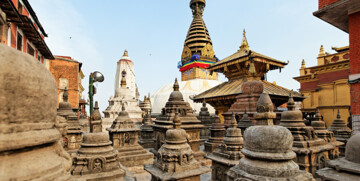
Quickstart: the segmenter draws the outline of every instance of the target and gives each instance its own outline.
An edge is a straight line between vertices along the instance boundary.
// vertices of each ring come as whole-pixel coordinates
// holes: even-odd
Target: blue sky
[[[83,63],[83,71],[86,76],[82,83],[86,89],[83,95],[87,98],[88,75],[95,70],[102,72],[105,77],[105,81],[97,86],[98,92],[94,99],[99,101],[100,110],[104,110],[108,105],[108,98],[114,94],[114,86],[116,63],[121,57],[125,49],[129,50],[129,55],[134,63],[137,84],[142,98],[148,92],[153,93],[163,85],[174,81],[175,77],[181,78],[176,64],[180,59],[185,38],[192,19],[191,11],[189,7],[190,0],[136,0],[109,0],[105,1],[73,0],[31,0],[30,2],[45,30],[49,36],[46,41],[53,54],[58,55],[70,56]],[[292,77],[298,76],[301,60],[305,59],[307,67],[316,65],[316,59],[321,44],[323,44],[326,52],[332,52],[331,46],[348,46],[348,34],[332,26],[313,16],[312,13],[317,10],[318,2],[313,0],[290,1],[286,0],[253,0],[249,1],[237,0],[208,0],[203,17],[209,31],[217,57],[221,59],[226,57],[237,51],[241,43],[243,29],[246,29],[248,42],[252,50],[277,59],[290,62],[281,73],[274,71],[270,72],[267,77],[270,82],[276,81],[278,85],[291,89],[298,90],[300,85]]]

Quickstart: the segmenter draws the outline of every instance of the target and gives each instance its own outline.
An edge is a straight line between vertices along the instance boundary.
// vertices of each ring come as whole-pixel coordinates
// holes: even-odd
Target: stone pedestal
[[[110,139],[112,142],[113,146],[118,152],[118,158],[121,164],[129,168],[130,171],[135,172],[143,170],[143,166],[149,164],[153,162],[153,154],[149,152],[142,147],[138,143],[138,134],[141,130],[135,126],[134,122],[130,119],[129,114],[125,111],[125,107],[123,104],[122,110],[114,121],[110,128],[106,129],[109,131]]]
[[[200,138],[203,140],[208,140],[210,137],[210,129],[214,120],[214,118],[210,116],[210,114],[207,107],[206,106],[206,102],[203,102],[201,109],[201,110],[198,117],[197,117],[201,122],[201,124],[205,127],[201,130],[200,134]]]
[[[245,142],[242,151],[245,157],[240,159],[239,164],[231,168],[227,173],[227,181],[244,180],[289,180],[310,181],[314,180],[311,174],[307,172],[299,170],[299,166],[292,160],[297,156],[292,150],[293,138],[289,130],[281,126],[273,126],[273,119],[277,116],[273,111],[273,106],[270,98],[268,94],[262,94],[259,99],[257,106],[257,112],[254,117],[259,125],[250,127],[245,132],[244,138]]]
[[[138,142],[143,148],[150,149],[155,147],[155,143],[153,138],[154,136],[154,134],[152,126],[154,124],[151,117],[150,112],[148,111],[145,116],[143,120],[143,124],[140,128],[141,130],[140,134],[140,138]]]
[[[352,136],[348,141],[346,146],[346,150],[345,157],[340,158],[335,160],[329,160],[327,163],[327,167],[319,170],[316,173],[317,176],[321,178],[321,180],[325,181],[329,180],[338,181],[356,181],[360,180],[360,159],[359,155],[360,145],[360,134],[359,134]]]
[[[217,148],[216,147],[215,151],[211,154],[206,157],[212,160],[212,180],[220,180],[218,181],[226,180],[226,172],[232,167],[236,165],[237,165],[238,161],[244,156],[241,152],[241,151],[243,144],[243,140],[242,136],[241,131],[237,126],[237,121],[236,123],[235,115],[233,115],[233,118],[230,124],[230,126],[226,131],[226,136],[224,139],[223,143]]]
[[[339,110],[338,109],[337,119],[334,120],[332,124],[328,129],[328,130],[333,132],[336,139],[336,140],[344,143],[344,145],[339,146],[340,155],[341,157],[345,156],[345,149],[348,139],[350,139],[352,132],[350,128],[348,128],[344,120],[342,119],[341,119]]]
[[[57,128],[60,125],[55,125],[57,101],[57,88],[55,80],[49,71],[41,64],[34,57],[9,47],[0,44],[0,129],[0,180],[70,180],[70,175],[69,164],[71,160],[61,145],[61,136]]]
[[[184,129],[181,129],[181,122],[177,111],[173,123],[173,129],[168,129],[166,132],[166,137],[165,144],[162,145],[158,151],[156,159],[152,165],[145,166],[146,171],[148,171],[152,176],[152,181],[180,180],[183,181],[200,181],[200,175],[211,170],[208,167],[200,165],[202,164],[196,160],[192,150],[188,143],[188,135]]]
[[[205,152],[210,153],[211,153],[223,142],[225,134],[225,129],[222,123],[221,122],[220,118],[217,116],[215,116],[215,121],[210,129],[210,137],[205,143]]]
[[[189,136],[189,144],[193,152],[195,159],[199,161],[203,164],[211,164],[210,160],[205,159],[205,153],[200,150],[200,146],[201,142],[200,137],[200,133],[204,126],[200,124],[202,123],[196,117],[193,112],[193,110],[188,103],[184,101],[182,94],[179,90],[179,86],[177,80],[176,80],[174,84],[174,90],[171,94],[164,108],[162,109],[162,113],[157,118],[154,122],[156,123],[153,126],[154,131],[155,147],[155,154],[159,148],[165,143],[165,134],[167,130],[172,128],[172,124],[176,111],[180,111],[180,119],[182,123],[181,128],[185,130]]]
[[[290,130],[294,139],[293,146],[292,150],[296,153],[297,157],[294,160],[300,167],[301,170],[307,171],[313,174],[319,169],[324,168],[327,160],[332,159],[338,157],[339,153],[335,146],[318,137],[313,127],[309,127],[305,125],[302,116],[302,112],[298,110],[295,110],[295,104],[293,99],[291,95],[287,104],[288,108],[288,111],[284,111],[281,116],[280,126],[284,126]]]

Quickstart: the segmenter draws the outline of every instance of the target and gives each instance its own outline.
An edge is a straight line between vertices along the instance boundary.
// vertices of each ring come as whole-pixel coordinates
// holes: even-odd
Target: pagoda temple
[[[226,58],[211,65],[207,69],[212,73],[223,73],[228,79],[228,81],[197,95],[192,98],[195,102],[201,102],[204,100],[215,108],[219,115],[223,119],[222,114],[226,112],[227,119],[231,119],[231,113],[229,109],[233,103],[237,100],[237,96],[243,92],[241,88],[244,83],[248,81],[261,81],[263,85],[263,92],[269,94],[275,106],[277,107],[287,102],[289,93],[292,92],[296,101],[301,101],[302,99],[301,94],[287,89],[270,82],[266,81],[266,73],[271,70],[280,69],[284,68],[288,63],[260,54],[250,49],[244,30],[242,43],[239,50]],[[243,114],[244,109],[240,110],[230,110],[238,114]]]
[[[180,90],[184,96],[184,100],[189,103],[192,108],[198,113],[200,112],[202,105],[201,106],[202,101],[198,103],[193,102],[189,97],[200,93],[220,84],[217,73],[211,74],[206,68],[217,62],[213,48],[213,44],[208,30],[202,17],[206,4],[206,0],[190,0],[190,6],[193,16],[193,21],[192,21],[185,40],[180,62],[178,64],[179,71],[181,72],[181,80],[179,83]],[[152,114],[159,115],[168,98],[172,91],[172,82],[163,86],[154,93],[151,98],[152,108]],[[214,114],[215,112],[214,107],[208,106],[210,114]]]

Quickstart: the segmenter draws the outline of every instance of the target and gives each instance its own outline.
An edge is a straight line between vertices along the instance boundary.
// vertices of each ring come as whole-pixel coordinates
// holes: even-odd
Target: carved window
[[[33,56],[35,56],[35,51],[33,47],[28,43],[27,44],[27,53]]]

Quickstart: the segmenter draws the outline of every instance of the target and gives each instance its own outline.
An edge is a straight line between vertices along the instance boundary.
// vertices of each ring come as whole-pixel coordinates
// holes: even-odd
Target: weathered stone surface
[[[57,90],[56,83],[49,71],[35,59],[31,56],[4,45],[0,45],[0,170],[1,180],[67,180],[71,177],[67,169],[69,161],[69,157],[63,149],[60,142],[61,135],[55,126],[57,101]]]
[[[184,101],[182,93],[179,90],[179,85],[176,78],[173,88],[174,90],[170,95],[168,101],[165,106],[162,110],[162,114],[157,117],[153,126],[154,131],[155,147],[155,155],[157,155],[157,150],[160,149],[161,145],[165,143],[165,134],[167,130],[172,128],[173,121],[176,111],[180,111],[181,128],[186,131],[190,138],[189,143],[196,159],[204,164],[211,164],[210,160],[204,158],[205,153],[200,150],[200,146],[201,142],[200,137],[200,133],[204,126],[200,124],[202,123],[196,117],[193,112],[193,109],[191,108],[189,103]]]
[[[333,132],[335,137],[337,141],[343,142],[345,144],[339,146],[340,156],[345,156],[345,149],[347,142],[350,138],[352,134],[352,132],[350,128],[348,128],[345,122],[340,116],[340,112],[338,109],[337,117],[333,122],[331,126],[328,129],[328,130]]]
[[[206,157],[212,160],[212,180],[226,180],[226,173],[231,167],[236,166],[238,162],[243,156],[244,155],[240,152],[243,146],[243,140],[241,132],[241,129],[237,128],[237,123],[235,118],[235,114],[233,114],[233,118],[229,126],[226,131],[226,136],[224,139],[223,143],[217,148],[216,147],[215,151],[211,154]]]
[[[214,116],[215,120],[213,124],[212,122],[212,126],[210,129],[210,138],[206,141],[204,145],[205,147],[205,152],[212,153],[223,141],[225,134],[225,130],[224,126],[221,122],[220,118],[218,116]]]
[[[339,155],[338,149],[332,144],[328,143],[325,139],[319,138],[317,134],[313,127],[306,126],[302,117],[302,112],[299,110],[295,110],[295,104],[291,95],[287,104],[288,107],[288,111],[284,111],[281,116],[280,125],[285,127],[290,130],[294,139],[292,150],[296,153],[297,156],[294,160],[300,167],[301,170],[307,171],[313,174],[319,169],[324,168],[327,160],[337,158]]]
[[[311,174],[304,171],[300,171],[298,165],[292,160],[297,156],[292,150],[293,139],[290,131],[282,126],[274,126],[272,120],[275,116],[273,110],[273,106],[268,94],[262,94],[259,99],[257,105],[257,112],[254,116],[259,125],[247,128],[244,135],[245,142],[242,151],[245,157],[240,159],[239,164],[231,168],[227,173],[227,180],[231,181],[238,180],[302,180],[314,180]]]
[[[149,152],[142,147],[138,143],[138,134],[140,131],[140,129],[136,127],[134,123],[129,116],[129,114],[125,111],[125,107],[123,104],[122,110],[114,121],[110,128],[106,129],[109,131],[110,139],[112,142],[113,146],[118,152],[118,158],[121,164],[127,167],[131,172],[137,170],[140,165],[143,171],[143,166],[149,164],[153,162],[153,154]]]
[[[324,180],[344,181],[342,180],[351,181],[355,181],[360,180],[360,159],[359,155],[360,145],[360,134],[359,134],[352,136],[348,141],[346,146],[346,150],[345,157],[340,158],[335,160],[331,160],[327,162],[327,167],[317,171],[316,174],[322,179],[320,180]]]
[[[143,125],[139,128],[141,129],[140,138],[138,142],[143,148],[145,148],[150,149],[155,147],[155,143],[153,137],[154,139],[154,134],[152,126],[154,124],[152,120],[150,112],[147,109],[147,112],[143,119]]]
[[[200,180],[200,175],[204,173],[209,171],[209,168],[201,165],[201,163],[196,160],[189,144],[188,143],[189,137],[185,130],[181,128],[181,123],[178,111],[176,111],[173,123],[173,128],[166,131],[166,137],[165,144],[162,145],[158,151],[156,159],[152,165],[145,166],[146,171],[148,171],[152,176],[152,181],[163,180],[184,180],[195,181]]]
[[[242,133],[243,135],[246,129],[247,128],[253,126],[254,126],[254,124],[250,119],[247,113],[247,110],[245,109],[244,113],[241,119],[238,123],[238,126],[237,127],[241,129]]]
[[[204,101],[201,108],[199,115],[197,117],[201,122],[202,125],[204,125],[204,127],[201,131],[200,133],[200,137],[202,140],[206,140],[210,138],[210,129],[214,120],[214,117],[210,116],[210,114],[207,107],[206,106],[206,102]]]

